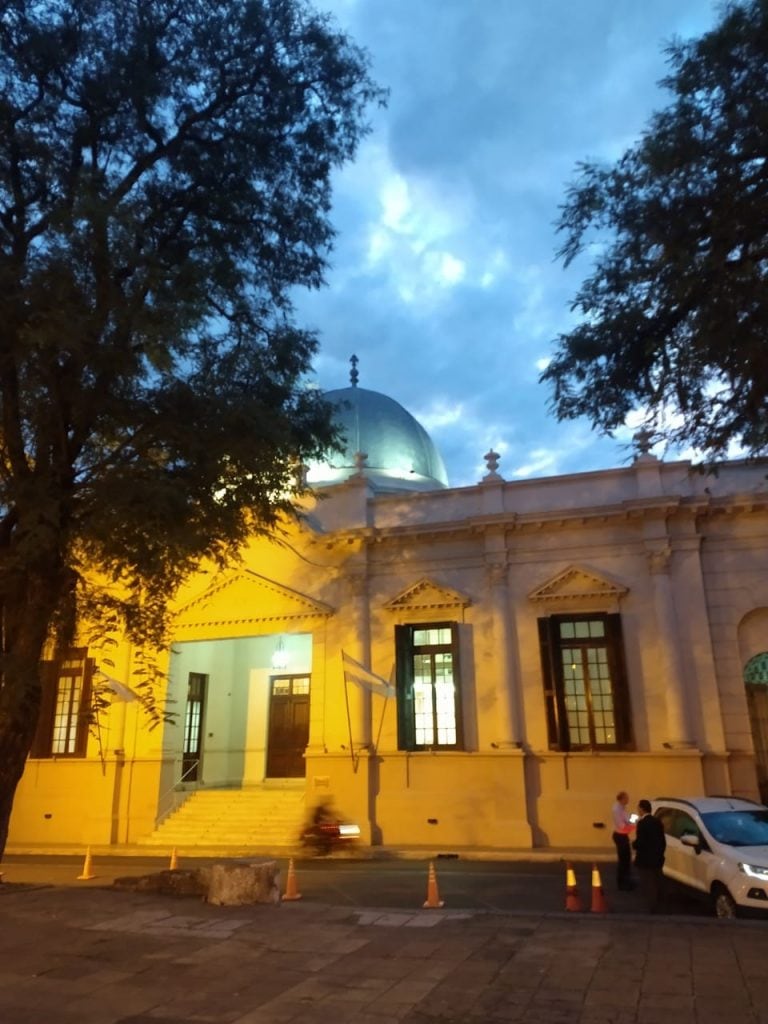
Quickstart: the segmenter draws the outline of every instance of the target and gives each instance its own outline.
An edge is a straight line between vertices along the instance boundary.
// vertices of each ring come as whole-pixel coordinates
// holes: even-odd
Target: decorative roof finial
[[[503,478],[497,471],[500,458],[500,454],[491,449],[483,456],[488,471],[485,477],[483,477],[483,481],[487,481],[502,480]]]
[[[357,366],[359,361],[357,356],[353,354],[350,359],[351,368],[350,375],[350,379],[352,387],[357,387],[359,374],[358,373]]]
[[[632,440],[636,451],[635,461],[652,462],[658,461],[651,451],[655,441],[655,437],[652,431],[643,426],[634,435]]]
[[[653,437],[652,433],[646,427],[642,427],[635,434],[633,438],[634,443],[637,450],[640,455],[645,455],[649,453],[652,447]]]

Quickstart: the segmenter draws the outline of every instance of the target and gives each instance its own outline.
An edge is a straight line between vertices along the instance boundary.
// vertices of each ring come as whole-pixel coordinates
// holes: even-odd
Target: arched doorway
[[[759,789],[762,802],[768,804],[768,652],[762,652],[749,659],[744,671],[744,677],[755,755]]]

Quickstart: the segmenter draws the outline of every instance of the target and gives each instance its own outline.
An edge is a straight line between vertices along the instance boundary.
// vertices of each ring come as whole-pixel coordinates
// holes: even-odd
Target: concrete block
[[[211,865],[206,901],[215,905],[232,905],[237,906],[258,903],[280,903],[280,894],[278,882],[280,872],[276,861],[271,861],[252,863],[241,861],[225,861]]]
[[[275,904],[280,903],[279,868],[276,861],[254,862],[232,859],[193,869],[164,870],[150,875],[121,877],[114,880],[114,888],[144,892],[156,892],[164,895],[185,896],[197,896],[212,904],[238,906],[258,903]]]

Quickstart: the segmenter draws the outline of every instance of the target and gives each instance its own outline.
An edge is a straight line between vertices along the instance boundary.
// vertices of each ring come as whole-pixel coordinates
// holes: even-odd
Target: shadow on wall
[[[541,774],[540,767],[544,760],[531,754],[526,757],[524,768],[525,778],[526,800],[527,805],[526,810],[528,821],[531,827],[533,848],[550,846],[549,834],[540,827],[538,816],[538,804],[542,793]]]

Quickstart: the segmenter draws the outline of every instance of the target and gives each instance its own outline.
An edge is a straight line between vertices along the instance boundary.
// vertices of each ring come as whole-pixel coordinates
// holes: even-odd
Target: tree
[[[0,698],[0,855],[4,847],[13,799],[34,736],[41,698],[41,660],[52,645],[66,648],[82,615],[120,625],[138,643],[163,645],[168,598],[200,558],[227,559],[250,532],[271,530],[293,507],[288,496],[295,468],[337,440],[329,408],[305,383],[317,339],[293,324],[290,289],[321,286],[333,235],[329,220],[331,171],[352,157],[365,130],[365,111],[382,93],[371,81],[366,56],[301,0],[5,0],[0,17],[0,595],[2,614]],[[95,591],[83,567],[96,567],[105,586]],[[159,714],[152,692],[142,693],[149,713]]]
[[[765,372],[768,334],[768,0],[727,4],[715,29],[694,41],[673,43],[667,50],[670,73],[661,83],[673,94],[670,107],[653,115],[643,136],[613,167],[581,163],[579,178],[569,187],[558,226],[566,239],[559,253],[566,266],[585,251],[594,257],[593,268],[571,305],[581,318],[576,328],[558,338],[556,353],[541,379],[553,385],[553,408],[560,419],[587,415],[598,429],[611,433],[635,407],[643,410],[655,437],[676,444],[692,444],[710,457],[721,456],[737,443],[753,456],[768,450],[768,376]]]

